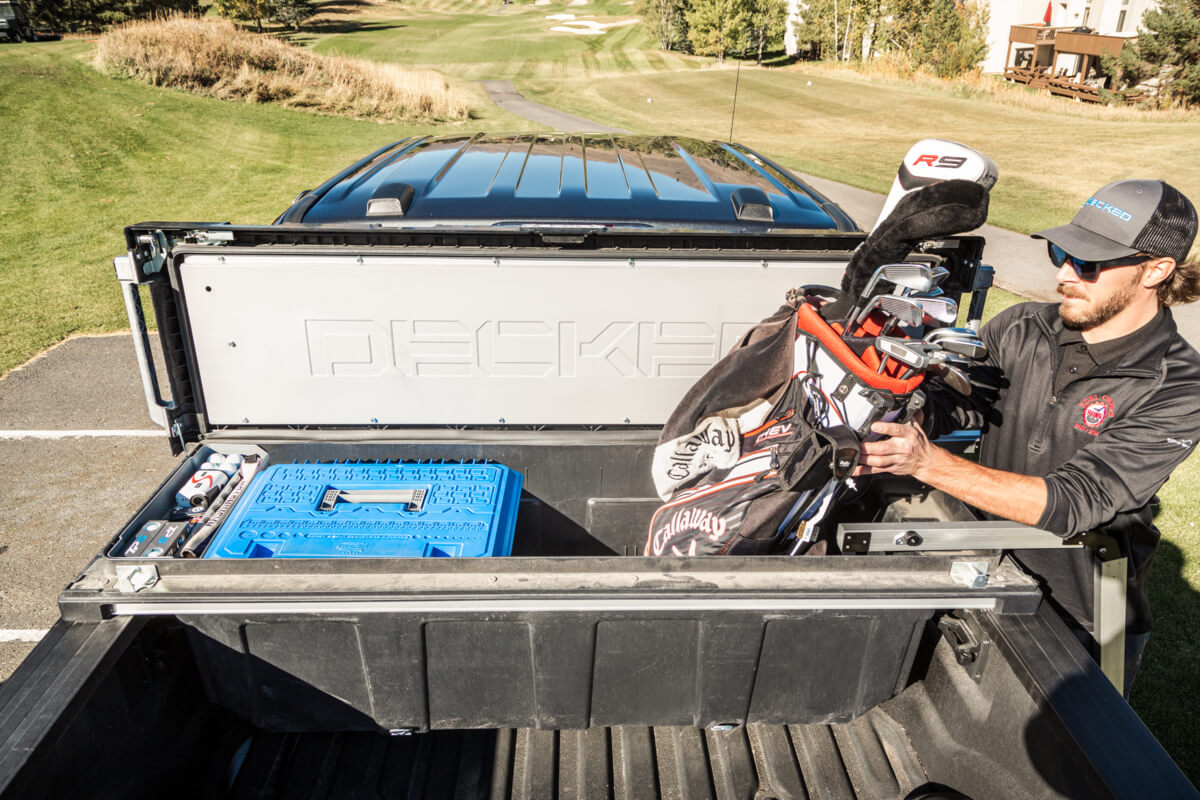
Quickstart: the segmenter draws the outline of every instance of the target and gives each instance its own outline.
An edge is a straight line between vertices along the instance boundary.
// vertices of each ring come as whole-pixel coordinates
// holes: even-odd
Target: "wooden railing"
[[[1004,78],[1025,84],[1035,89],[1045,89],[1055,95],[1071,97],[1090,102],[1101,102],[1098,88],[1083,83],[1079,83],[1069,78],[1050,75],[1046,67],[1034,68],[1014,67],[1010,66],[1005,69]]]

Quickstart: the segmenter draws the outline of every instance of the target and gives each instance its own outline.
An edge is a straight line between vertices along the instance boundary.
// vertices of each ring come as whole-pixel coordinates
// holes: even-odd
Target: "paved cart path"
[[[985,263],[993,265],[996,271],[995,285],[1029,299],[1045,301],[1057,300],[1055,273],[1048,260],[1044,241],[1032,239],[1027,235],[986,224],[976,232],[986,237]],[[486,81],[482,84],[493,101],[503,109],[555,130],[577,132],[623,132],[527,100],[507,81]],[[885,199],[884,195],[798,172],[799,177],[843,208],[862,227],[869,230],[882,208]],[[1200,303],[1173,309],[1179,329],[1186,339],[1195,346],[1200,346]],[[753,134],[742,138],[743,142],[753,146]],[[1061,223],[1055,220],[1047,220],[1047,226]]]

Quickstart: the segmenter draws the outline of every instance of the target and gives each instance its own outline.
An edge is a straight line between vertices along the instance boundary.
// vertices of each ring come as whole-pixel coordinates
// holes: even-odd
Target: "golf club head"
[[[949,388],[965,396],[971,395],[972,389],[970,382],[966,374],[959,367],[944,363],[930,366],[930,371],[938,375]]]
[[[944,267],[938,265],[932,267],[930,273],[933,286],[938,287],[951,273]]]
[[[925,264],[904,262],[882,265],[873,275],[862,295],[864,299],[870,297],[880,280],[884,280],[898,287],[909,291],[918,292],[927,291],[933,287],[930,267]]]
[[[928,331],[924,337],[924,341],[929,342],[935,342],[944,337],[958,337],[979,339],[978,333],[970,328],[960,327],[943,327]]]
[[[883,336],[878,336],[874,342],[875,347],[883,354],[917,371],[923,371],[929,365],[929,356],[923,343]]]
[[[929,364],[931,368],[944,365],[957,367],[961,369],[969,369],[971,361],[962,355],[939,349],[929,354]]]
[[[958,304],[949,298],[939,297],[930,298],[913,298],[921,305],[926,324],[946,325],[954,323],[958,316]]]
[[[924,310],[916,300],[896,295],[876,295],[854,321],[854,328],[860,326],[876,308],[902,326],[911,326],[920,324],[924,317]]]
[[[988,352],[986,346],[979,340],[970,340],[951,337],[944,337],[936,343],[946,352],[975,360],[986,358]]]

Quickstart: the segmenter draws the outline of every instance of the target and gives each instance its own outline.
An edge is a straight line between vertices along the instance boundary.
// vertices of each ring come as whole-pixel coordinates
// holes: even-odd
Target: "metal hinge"
[[[136,238],[140,246],[135,253],[135,258],[143,274],[148,275],[154,274],[162,270],[168,253],[170,249],[165,234],[161,231],[156,231],[151,234],[141,234]]]
[[[191,243],[203,245],[221,245],[233,241],[235,237],[233,231],[229,230],[222,230],[202,229],[188,232],[184,238]]]

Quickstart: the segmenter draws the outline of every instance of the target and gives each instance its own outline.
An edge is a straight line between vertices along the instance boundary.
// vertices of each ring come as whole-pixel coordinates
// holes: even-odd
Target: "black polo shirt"
[[[1064,328],[1058,338],[1058,344],[1062,351],[1062,359],[1053,384],[1053,394],[1058,395],[1072,381],[1086,376],[1096,367],[1119,358],[1137,347],[1161,322],[1164,312],[1161,307],[1155,317],[1148,323],[1132,333],[1116,339],[1090,344],[1085,341],[1080,331]]]

